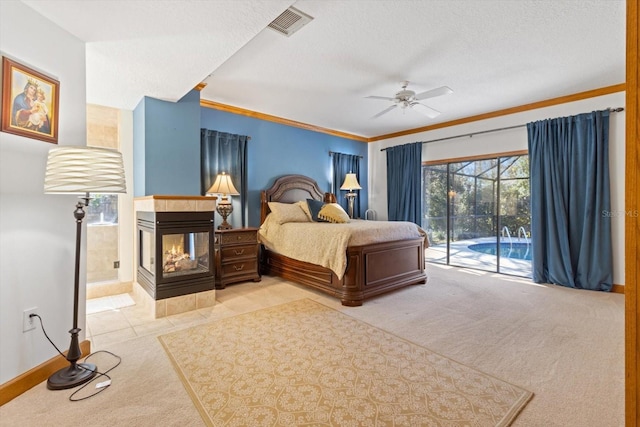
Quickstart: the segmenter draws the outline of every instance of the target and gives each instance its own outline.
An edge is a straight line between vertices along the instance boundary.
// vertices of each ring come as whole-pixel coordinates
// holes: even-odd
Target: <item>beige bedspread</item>
[[[267,249],[290,258],[323,266],[330,269],[341,279],[346,269],[346,246],[357,246],[375,243],[424,237],[424,231],[414,223],[398,221],[375,221],[353,220],[349,223],[343,224],[308,222],[291,222],[279,225],[269,214],[261,227],[258,234],[259,240]]]

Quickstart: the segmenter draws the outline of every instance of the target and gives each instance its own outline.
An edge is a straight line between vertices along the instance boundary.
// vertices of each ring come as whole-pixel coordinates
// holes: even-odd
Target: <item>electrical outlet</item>
[[[37,314],[37,307],[34,307],[23,311],[23,332],[28,332],[26,331],[32,330],[36,328],[36,319],[34,315],[34,317],[30,317],[31,314]]]
[[[116,269],[120,268],[120,261],[114,261],[114,267],[112,268]]]

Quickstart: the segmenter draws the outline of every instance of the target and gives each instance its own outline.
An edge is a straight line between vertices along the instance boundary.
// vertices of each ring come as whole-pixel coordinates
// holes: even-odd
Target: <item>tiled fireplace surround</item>
[[[137,277],[137,268],[134,268],[134,276],[133,293],[136,301],[150,311],[155,318],[160,318],[207,307],[212,307],[215,303],[215,289],[211,290],[158,300],[154,300],[138,282]],[[187,196],[153,195],[134,199],[134,216],[138,211],[155,212],[199,212],[206,211],[215,212],[216,202],[217,197]],[[134,238],[134,255],[139,253],[138,239]],[[135,266],[139,262],[136,255]]]

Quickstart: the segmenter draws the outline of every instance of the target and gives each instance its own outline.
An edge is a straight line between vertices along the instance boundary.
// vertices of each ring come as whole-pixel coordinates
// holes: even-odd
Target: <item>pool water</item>
[[[530,244],[514,242],[515,243],[504,242],[500,242],[500,256],[513,259],[530,260],[532,259],[531,249]],[[496,255],[497,243],[480,243],[469,245],[468,248],[474,251],[486,254]]]

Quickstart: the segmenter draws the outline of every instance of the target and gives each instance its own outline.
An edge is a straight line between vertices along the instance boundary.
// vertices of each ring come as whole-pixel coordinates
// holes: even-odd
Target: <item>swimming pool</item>
[[[500,242],[500,256],[513,259],[530,260],[532,259],[531,249],[530,244],[526,243],[518,242],[511,243],[507,242]],[[478,252],[486,254],[496,255],[497,243],[478,243],[467,246],[469,249]]]

